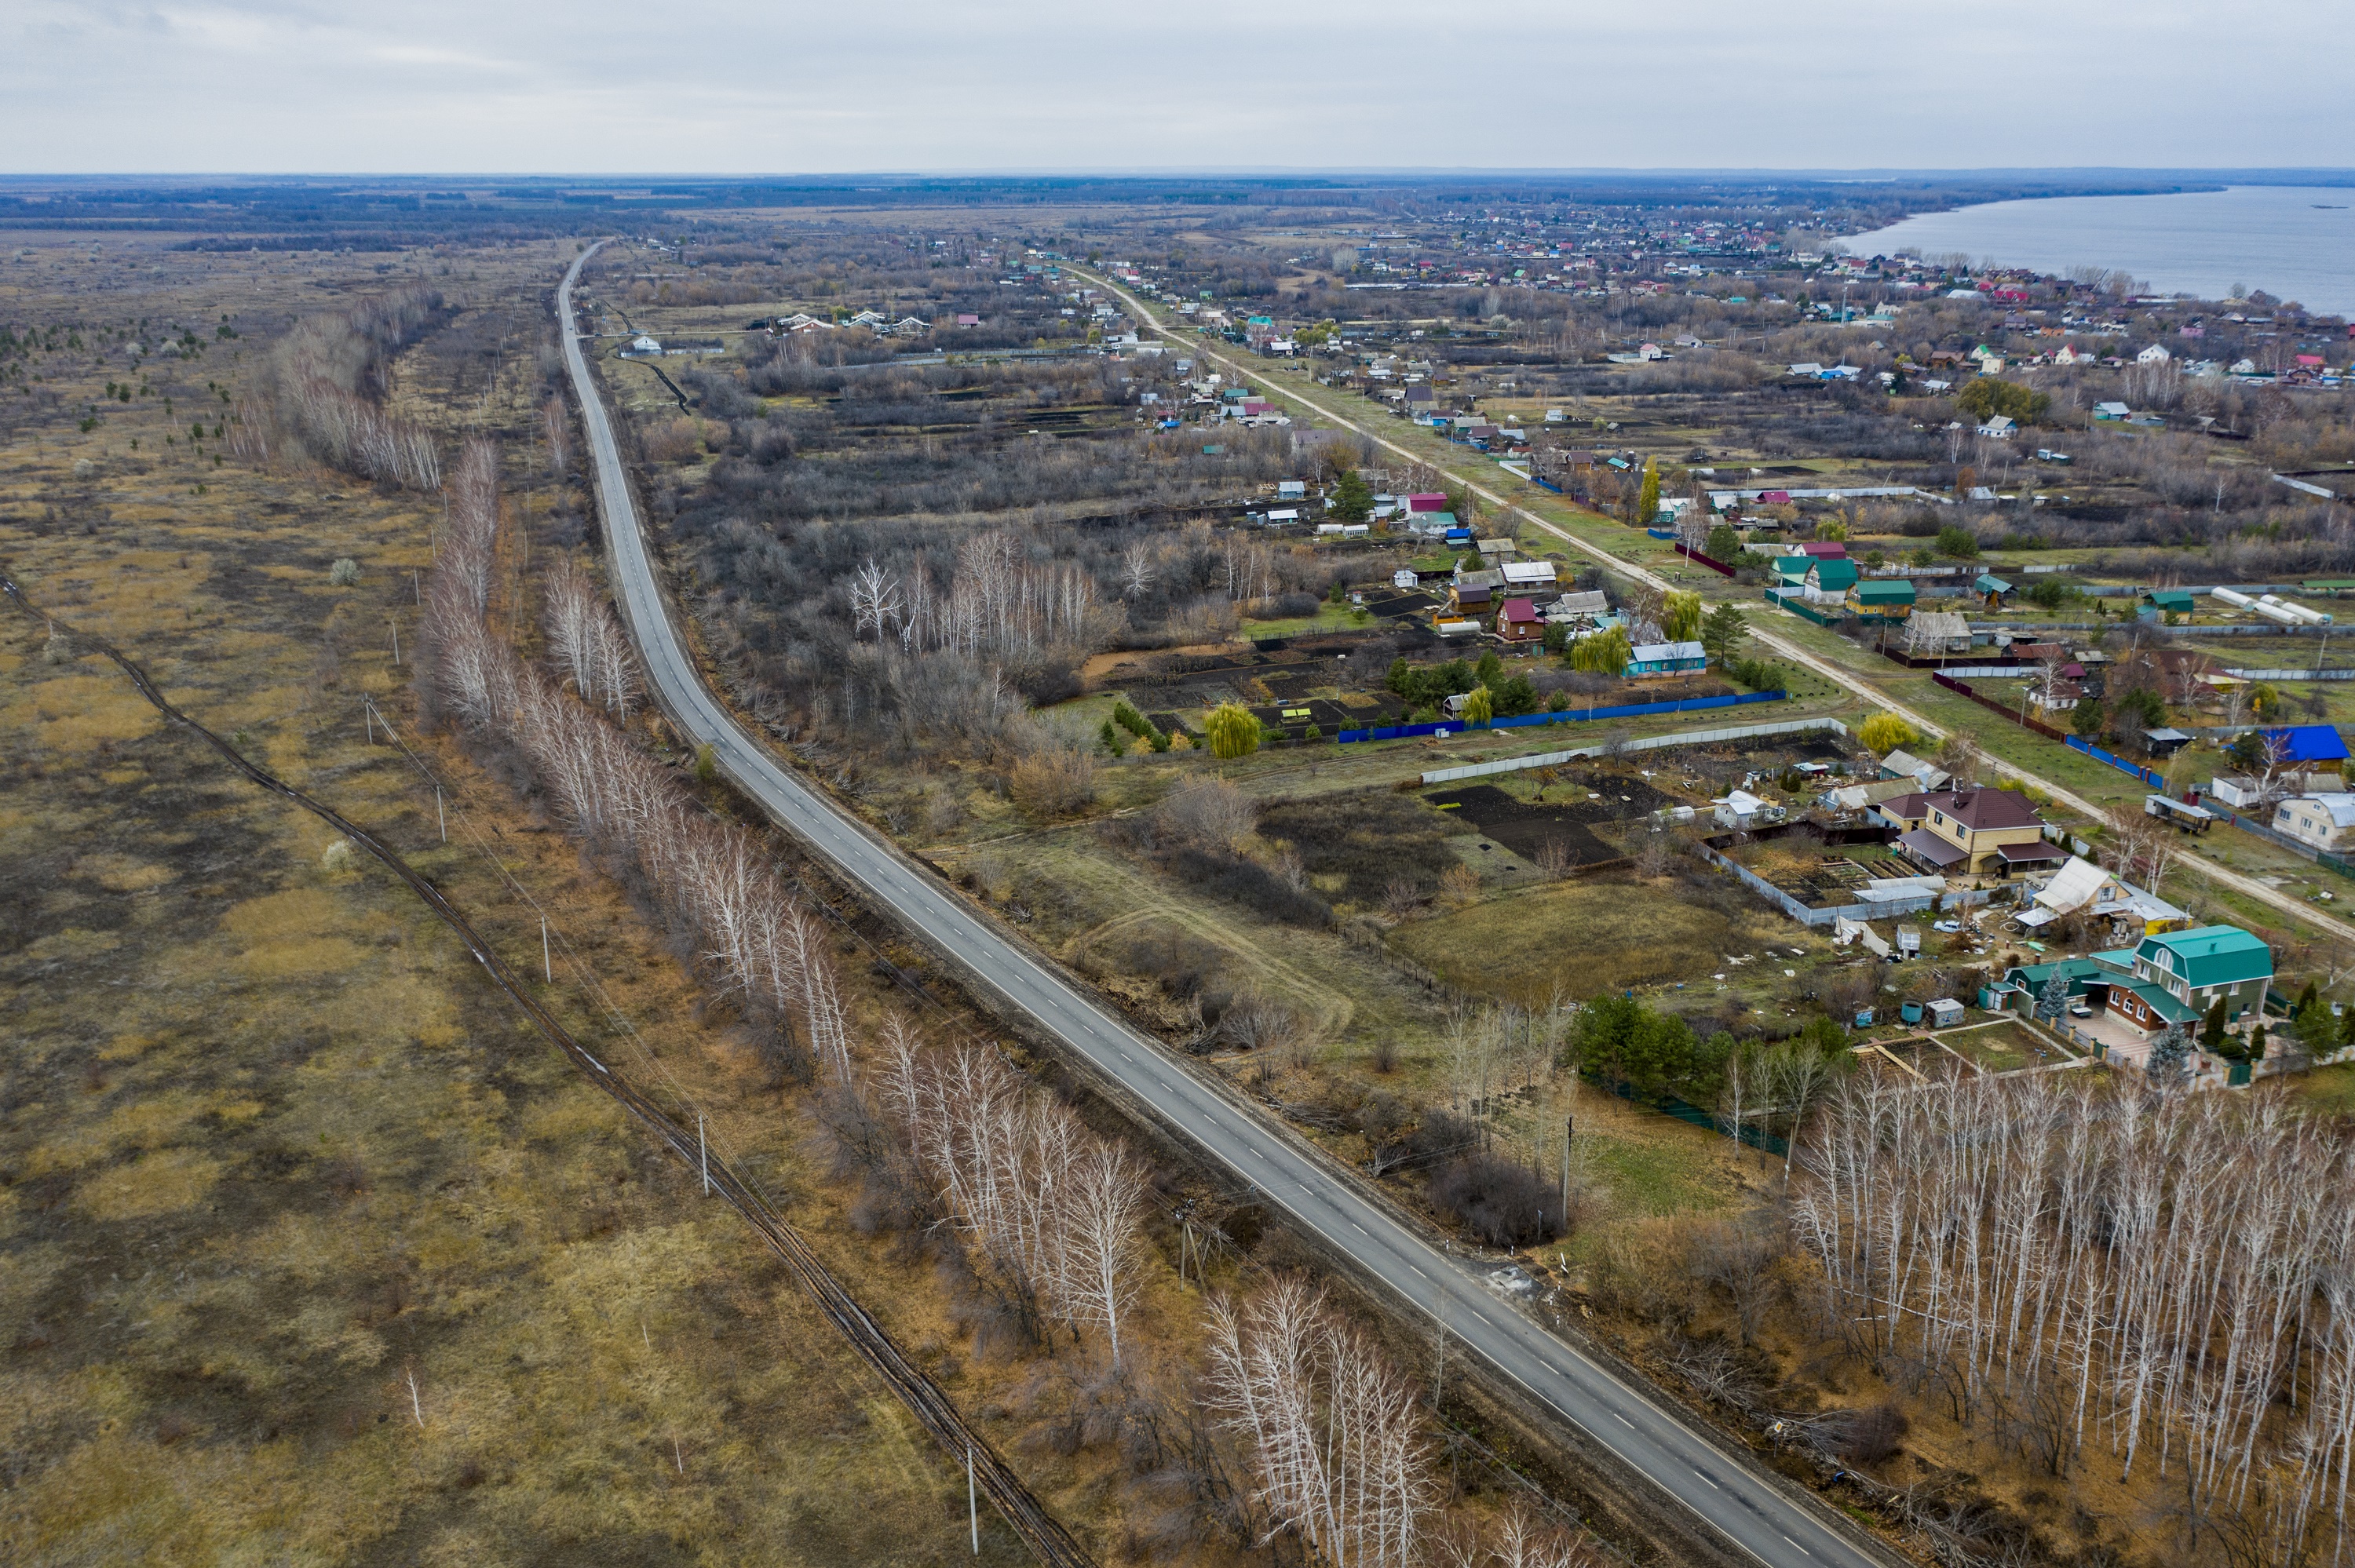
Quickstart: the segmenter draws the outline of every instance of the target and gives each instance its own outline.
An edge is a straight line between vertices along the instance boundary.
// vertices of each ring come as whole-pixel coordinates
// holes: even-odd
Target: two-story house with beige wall
[[[2044,823],[2022,794],[2011,790],[1977,788],[1901,797],[1880,804],[1879,814],[1904,829],[1893,844],[1899,853],[1926,870],[1950,875],[2004,876],[2056,866],[2069,859],[2067,852],[2043,839]]]

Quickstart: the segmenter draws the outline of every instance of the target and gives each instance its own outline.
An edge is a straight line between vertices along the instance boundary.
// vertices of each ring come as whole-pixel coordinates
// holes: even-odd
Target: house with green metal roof
[[[2133,952],[2134,978],[2158,987],[2181,1004],[2202,1015],[2220,998],[2225,1000],[2227,1017],[2234,1020],[2251,1010],[2260,1010],[2275,966],[2269,947],[2254,935],[2235,927],[2218,925],[2147,936]]]
[[[1905,578],[1885,578],[1857,581],[1849,590],[1846,601],[1849,609],[1859,614],[1893,620],[1905,618],[1912,613],[1916,600],[1916,591],[1913,581]]]
[[[2184,589],[2159,588],[2147,591],[2141,596],[2141,602],[2161,614],[2179,614],[2190,617],[2196,612],[2196,598],[2190,591]]]
[[[1816,563],[1808,556],[1794,555],[1775,557],[1768,564],[1774,577],[1776,587],[1788,588],[1804,586],[1810,570]]]
[[[2006,598],[2014,591],[2014,586],[2008,581],[1991,573],[1982,573],[1977,577],[1973,589],[1983,600],[1987,609],[1999,608]]]
[[[2055,972],[2062,975],[2070,1001],[2084,998],[2091,987],[2110,985],[2122,978],[2118,969],[2096,958],[2067,958],[2038,964],[2014,967],[2005,971],[2004,985],[2024,990],[2030,1011]]]
[[[2180,1001],[2163,987],[2151,981],[2115,980],[2109,989],[2107,1012],[2123,1018],[2143,1031],[2155,1032],[2173,1024],[2190,1029],[2197,1026],[2202,1012]]]
[[[1837,599],[1859,580],[1859,570],[1854,561],[1844,558],[1819,558],[1812,561],[1805,578],[1805,585],[1810,590],[1809,598],[1817,599]]]

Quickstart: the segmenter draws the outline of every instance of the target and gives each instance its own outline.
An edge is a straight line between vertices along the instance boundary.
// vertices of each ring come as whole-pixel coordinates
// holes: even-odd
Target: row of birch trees
[[[619,627],[602,601],[579,602],[586,578],[558,573],[548,596],[548,630],[561,664],[574,672],[573,691],[548,679],[492,630],[488,618],[500,540],[496,452],[487,442],[474,441],[465,448],[451,477],[449,514],[425,598],[423,627],[429,705],[478,738],[519,754],[565,824],[611,862],[628,869],[667,921],[694,935],[702,961],[747,1014],[789,1035],[797,1022],[809,1055],[838,1082],[850,1074],[848,1028],[823,922],[793,894],[757,837],[700,808],[665,769],[588,703],[624,713],[638,681]]]
[[[439,292],[421,286],[357,301],[343,312],[307,318],[290,331],[272,354],[277,396],[273,407],[240,404],[240,455],[269,456],[273,429],[291,427],[313,457],[366,478],[423,492],[440,488],[442,476],[440,452],[429,429],[389,413],[382,405],[391,357],[435,320],[442,303]]]
[[[2177,1497],[2194,1531],[2213,1530],[2279,1563],[2355,1562],[2345,1514],[2355,1462],[2355,1161],[2347,1141],[2282,1098],[2113,1088],[2087,1075],[1960,1075],[1924,1086],[1858,1074],[1833,1089],[1806,1142],[1790,1206],[1799,1244],[1820,1268],[1822,1319],[1852,1351],[1968,1423],[1987,1418],[2055,1477],[2100,1450],[2122,1479],[2154,1472]]]
[[[851,577],[848,589],[855,636],[898,643],[904,652],[946,651],[980,660],[1019,659],[1049,649],[1089,647],[1103,631],[1110,614],[1101,604],[1092,573],[1076,564],[1031,561],[1018,538],[1007,530],[994,530],[971,535],[960,547],[951,585],[944,589],[921,557],[906,576],[868,559]]]
[[[621,728],[640,687],[622,628],[584,572],[568,562],[547,576],[542,623],[557,679],[543,674],[492,630],[502,540],[496,450],[479,440],[464,449],[448,479],[449,514],[425,597],[422,685],[426,705],[490,747],[518,754],[568,829],[635,879],[666,920],[694,935],[702,962],[748,1015],[800,1030],[835,1093],[877,1108],[908,1169],[955,1231],[978,1277],[1029,1320],[1101,1335],[1115,1374],[1135,1356],[1132,1316],[1150,1267],[1151,1169],[1121,1141],[1098,1136],[986,1042],[931,1043],[895,1012],[867,1040],[855,1042],[823,924],[790,890],[755,836],[706,811]],[[1241,1300],[1220,1294],[1207,1307],[1203,1406],[1246,1454],[1263,1541],[1292,1537],[1333,1568],[1400,1568],[1429,1561],[1472,1568],[1570,1568],[1591,1560],[1576,1538],[1518,1510],[1491,1529],[1430,1528],[1444,1499],[1416,1387],[1371,1337],[1304,1279],[1286,1276]],[[988,643],[1060,632],[1086,605],[1050,577],[1032,577],[1009,549],[983,539],[960,564],[960,604],[930,636]]]
[[[1051,1316],[1078,1334],[1084,1326],[1103,1330],[1115,1371],[1122,1365],[1121,1331],[1142,1282],[1149,1170],[1122,1142],[1095,1136],[1063,1104],[1039,1091],[992,1046],[968,1042],[935,1050],[895,1014],[880,1032],[879,1096],[928,1189],[964,1237],[975,1268],[1000,1296],[1034,1320]]]

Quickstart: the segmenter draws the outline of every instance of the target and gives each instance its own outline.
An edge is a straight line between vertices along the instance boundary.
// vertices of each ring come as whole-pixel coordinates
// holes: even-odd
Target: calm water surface
[[[1869,256],[1913,247],[1929,258],[1953,253],[2060,274],[2082,266],[2125,270],[2157,291],[2222,299],[2243,284],[2328,313],[2355,313],[2355,188],[2243,186],[2214,193],[2037,199],[1987,204],[1919,217],[1844,241],[1852,254]]]

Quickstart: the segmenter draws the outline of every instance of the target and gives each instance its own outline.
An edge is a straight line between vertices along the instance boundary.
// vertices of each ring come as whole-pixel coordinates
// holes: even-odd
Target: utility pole
[[[446,845],[448,841],[445,812],[442,788],[437,784],[435,789],[437,811],[437,820],[440,829],[441,842]]]
[[[971,1534],[972,1554],[977,1558],[979,1554],[977,1508],[977,1494],[975,1485],[974,1455],[972,1446],[968,1444],[967,1457],[969,1520]]]
[[[1569,1228],[1572,1177],[1572,1151],[1575,1115],[1565,1118],[1561,1181],[1561,1217],[1565,1231]]]
[[[708,1150],[705,1132],[705,1118],[703,1113],[698,1112],[698,1157],[704,1193],[709,1195],[711,1189],[709,1169]]]
[[[543,942],[544,977],[548,982],[552,984],[552,959],[547,919],[543,915],[541,920]]]
[[[389,626],[390,630],[392,649],[392,661],[396,668],[400,662],[400,657],[397,621],[389,618]]]

